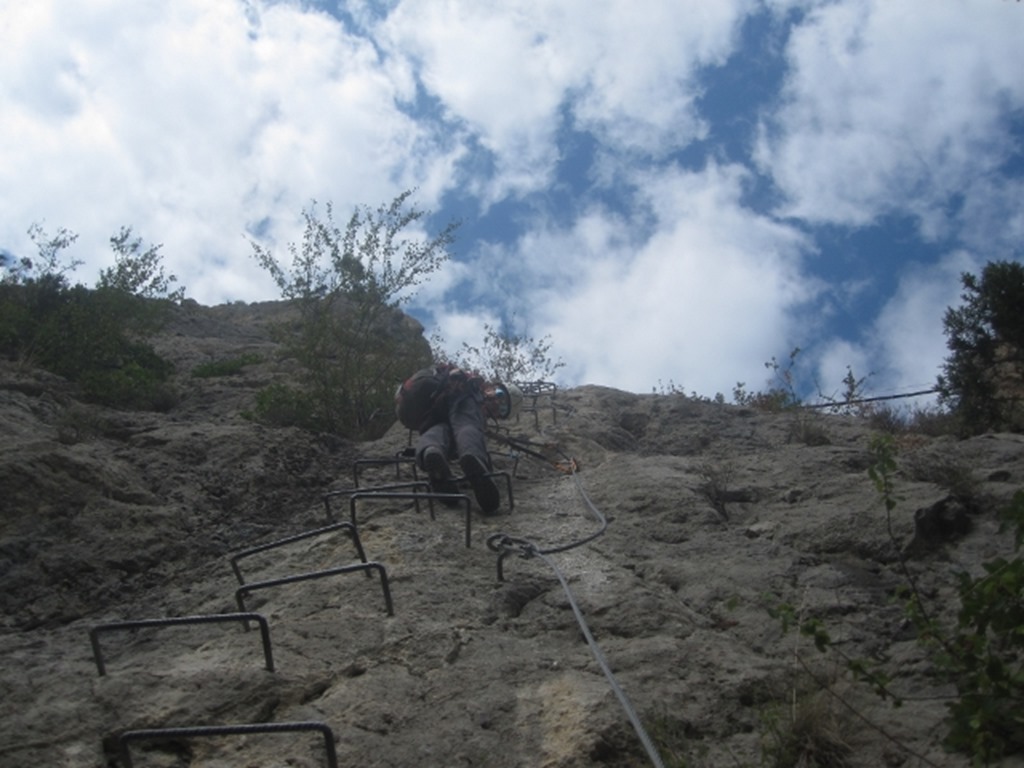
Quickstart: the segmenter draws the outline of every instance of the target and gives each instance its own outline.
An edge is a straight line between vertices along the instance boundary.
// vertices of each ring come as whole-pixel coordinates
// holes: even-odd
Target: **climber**
[[[451,364],[439,364],[419,371],[404,382],[396,393],[396,414],[403,425],[420,433],[415,448],[416,464],[428,474],[431,490],[438,493],[458,493],[458,486],[449,464],[450,460],[456,459],[482,511],[489,515],[497,511],[500,503],[500,494],[497,486],[489,475],[493,470],[486,442],[485,427],[487,419],[507,419],[515,413],[523,397],[514,385],[486,381],[478,373],[468,373]]]

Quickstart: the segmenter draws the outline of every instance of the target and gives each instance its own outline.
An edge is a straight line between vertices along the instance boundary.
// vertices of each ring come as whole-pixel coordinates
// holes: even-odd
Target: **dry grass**
[[[790,702],[779,704],[766,710],[763,717],[764,726],[762,747],[765,764],[775,768],[843,768],[849,764],[848,760],[851,750],[843,735],[845,725],[836,704],[827,691],[818,691],[804,695],[795,688],[791,692]]]

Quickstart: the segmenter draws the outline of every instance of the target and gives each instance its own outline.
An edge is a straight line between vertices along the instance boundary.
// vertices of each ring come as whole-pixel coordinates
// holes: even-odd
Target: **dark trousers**
[[[429,447],[438,447],[449,460],[467,455],[475,455],[490,471],[491,463],[486,444],[485,423],[482,407],[482,396],[475,392],[457,394],[449,398],[447,416],[447,420],[433,425],[420,434],[416,447],[417,464],[422,468],[422,454]]]

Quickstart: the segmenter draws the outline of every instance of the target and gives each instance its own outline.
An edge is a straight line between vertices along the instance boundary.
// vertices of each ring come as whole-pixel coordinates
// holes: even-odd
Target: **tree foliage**
[[[408,203],[413,192],[407,191],[379,208],[357,207],[343,229],[335,224],[330,202],[321,218],[314,203],[302,213],[305,225],[301,244],[289,244],[290,264],[281,264],[268,248],[252,241],[254,257],[275,281],[284,299],[293,301],[299,315],[296,322],[278,327],[278,336],[288,355],[298,361],[302,373],[294,386],[276,385],[261,394],[256,413],[266,421],[361,437],[373,436],[392,422],[380,417],[391,414],[395,386],[410,372],[429,363],[430,351],[420,332],[415,334],[398,308],[425,279],[444,265],[458,224],[453,222],[433,237],[417,238],[406,233],[427,215]]]
[[[159,252],[162,245],[151,246],[144,249],[142,238],[132,236],[132,227],[122,227],[118,234],[109,239],[115,254],[115,265],[101,271],[97,283],[97,288],[108,288],[118,290],[125,294],[141,298],[164,299],[174,302],[180,302],[184,297],[184,288],[171,290],[171,284],[177,282],[175,275],[165,275],[162,264],[162,257]]]
[[[133,250],[117,252],[116,238],[110,239],[118,256],[118,267],[105,278],[103,272],[95,290],[70,281],[69,275],[83,262],[66,259],[64,251],[76,242],[78,236],[62,228],[51,237],[36,223],[28,231],[37,249],[36,258],[23,257],[7,267],[0,281],[0,354],[30,364],[35,364],[79,384],[87,397],[110,405],[133,408],[161,408],[168,405],[171,397],[164,383],[173,368],[142,340],[142,332],[156,328],[161,310],[174,298],[160,295],[147,276],[163,274],[156,248],[140,254],[141,240]],[[141,282],[112,279],[118,275],[135,275]],[[126,241],[131,229],[121,229]],[[140,290],[149,284],[150,291]]]
[[[478,345],[463,342],[460,350],[453,355],[444,351],[444,341],[438,335],[433,339],[434,359],[454,363],[465,369],[478,371],[487,378],[511,383],[550,381],[565,364],[561,359],[552,357],[552,342],[549,335],[539,339],[526,335],[498,329],[487,323],[483,323],[484,337]]]
[[[751,393],[747,390],[744,382],[738,382],[733,390],[733,402],[737,405],[755,408],[771,412],[776,412],[801,406],[803,400],[797,392],[796,369],[798,358],[802,351],[800,347],[796,347],[790,352],[787,363],[780,363],[774,355],[763,367],[772,372],[772,378],[768,383],[768,389]]]
[[[943,320],[949,353],[938,381],[941,402],[957,414],[966,431],[974,433],[992,429],[1020,429],[1023,425],[1024,375],[1024,265],[1012,262],[990,262],[984,268],[980,279],[969,273],[962,273],[962,306],[947,309]]]

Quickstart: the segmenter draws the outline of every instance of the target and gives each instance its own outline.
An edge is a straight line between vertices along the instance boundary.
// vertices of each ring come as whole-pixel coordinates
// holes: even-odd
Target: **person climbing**
[[[427,472],[432,492],[458,494],[458,481],[451,471],[450,461],[455,459],[471,487],[476,500],[484,514],[494,514],[500,505],[500,491],[490,475],[493,469],[486,443],[485,427],[487,418],[504,419],[511,417],[522,396],[514,386],[495,382],[487,382],[479,374],[464,371],[455,365],[445,363],[435,365],[417,372],[403,383],[396,393],[396,414],[403,425],[420,433],[415,448],[415,459],[418,467]]]

